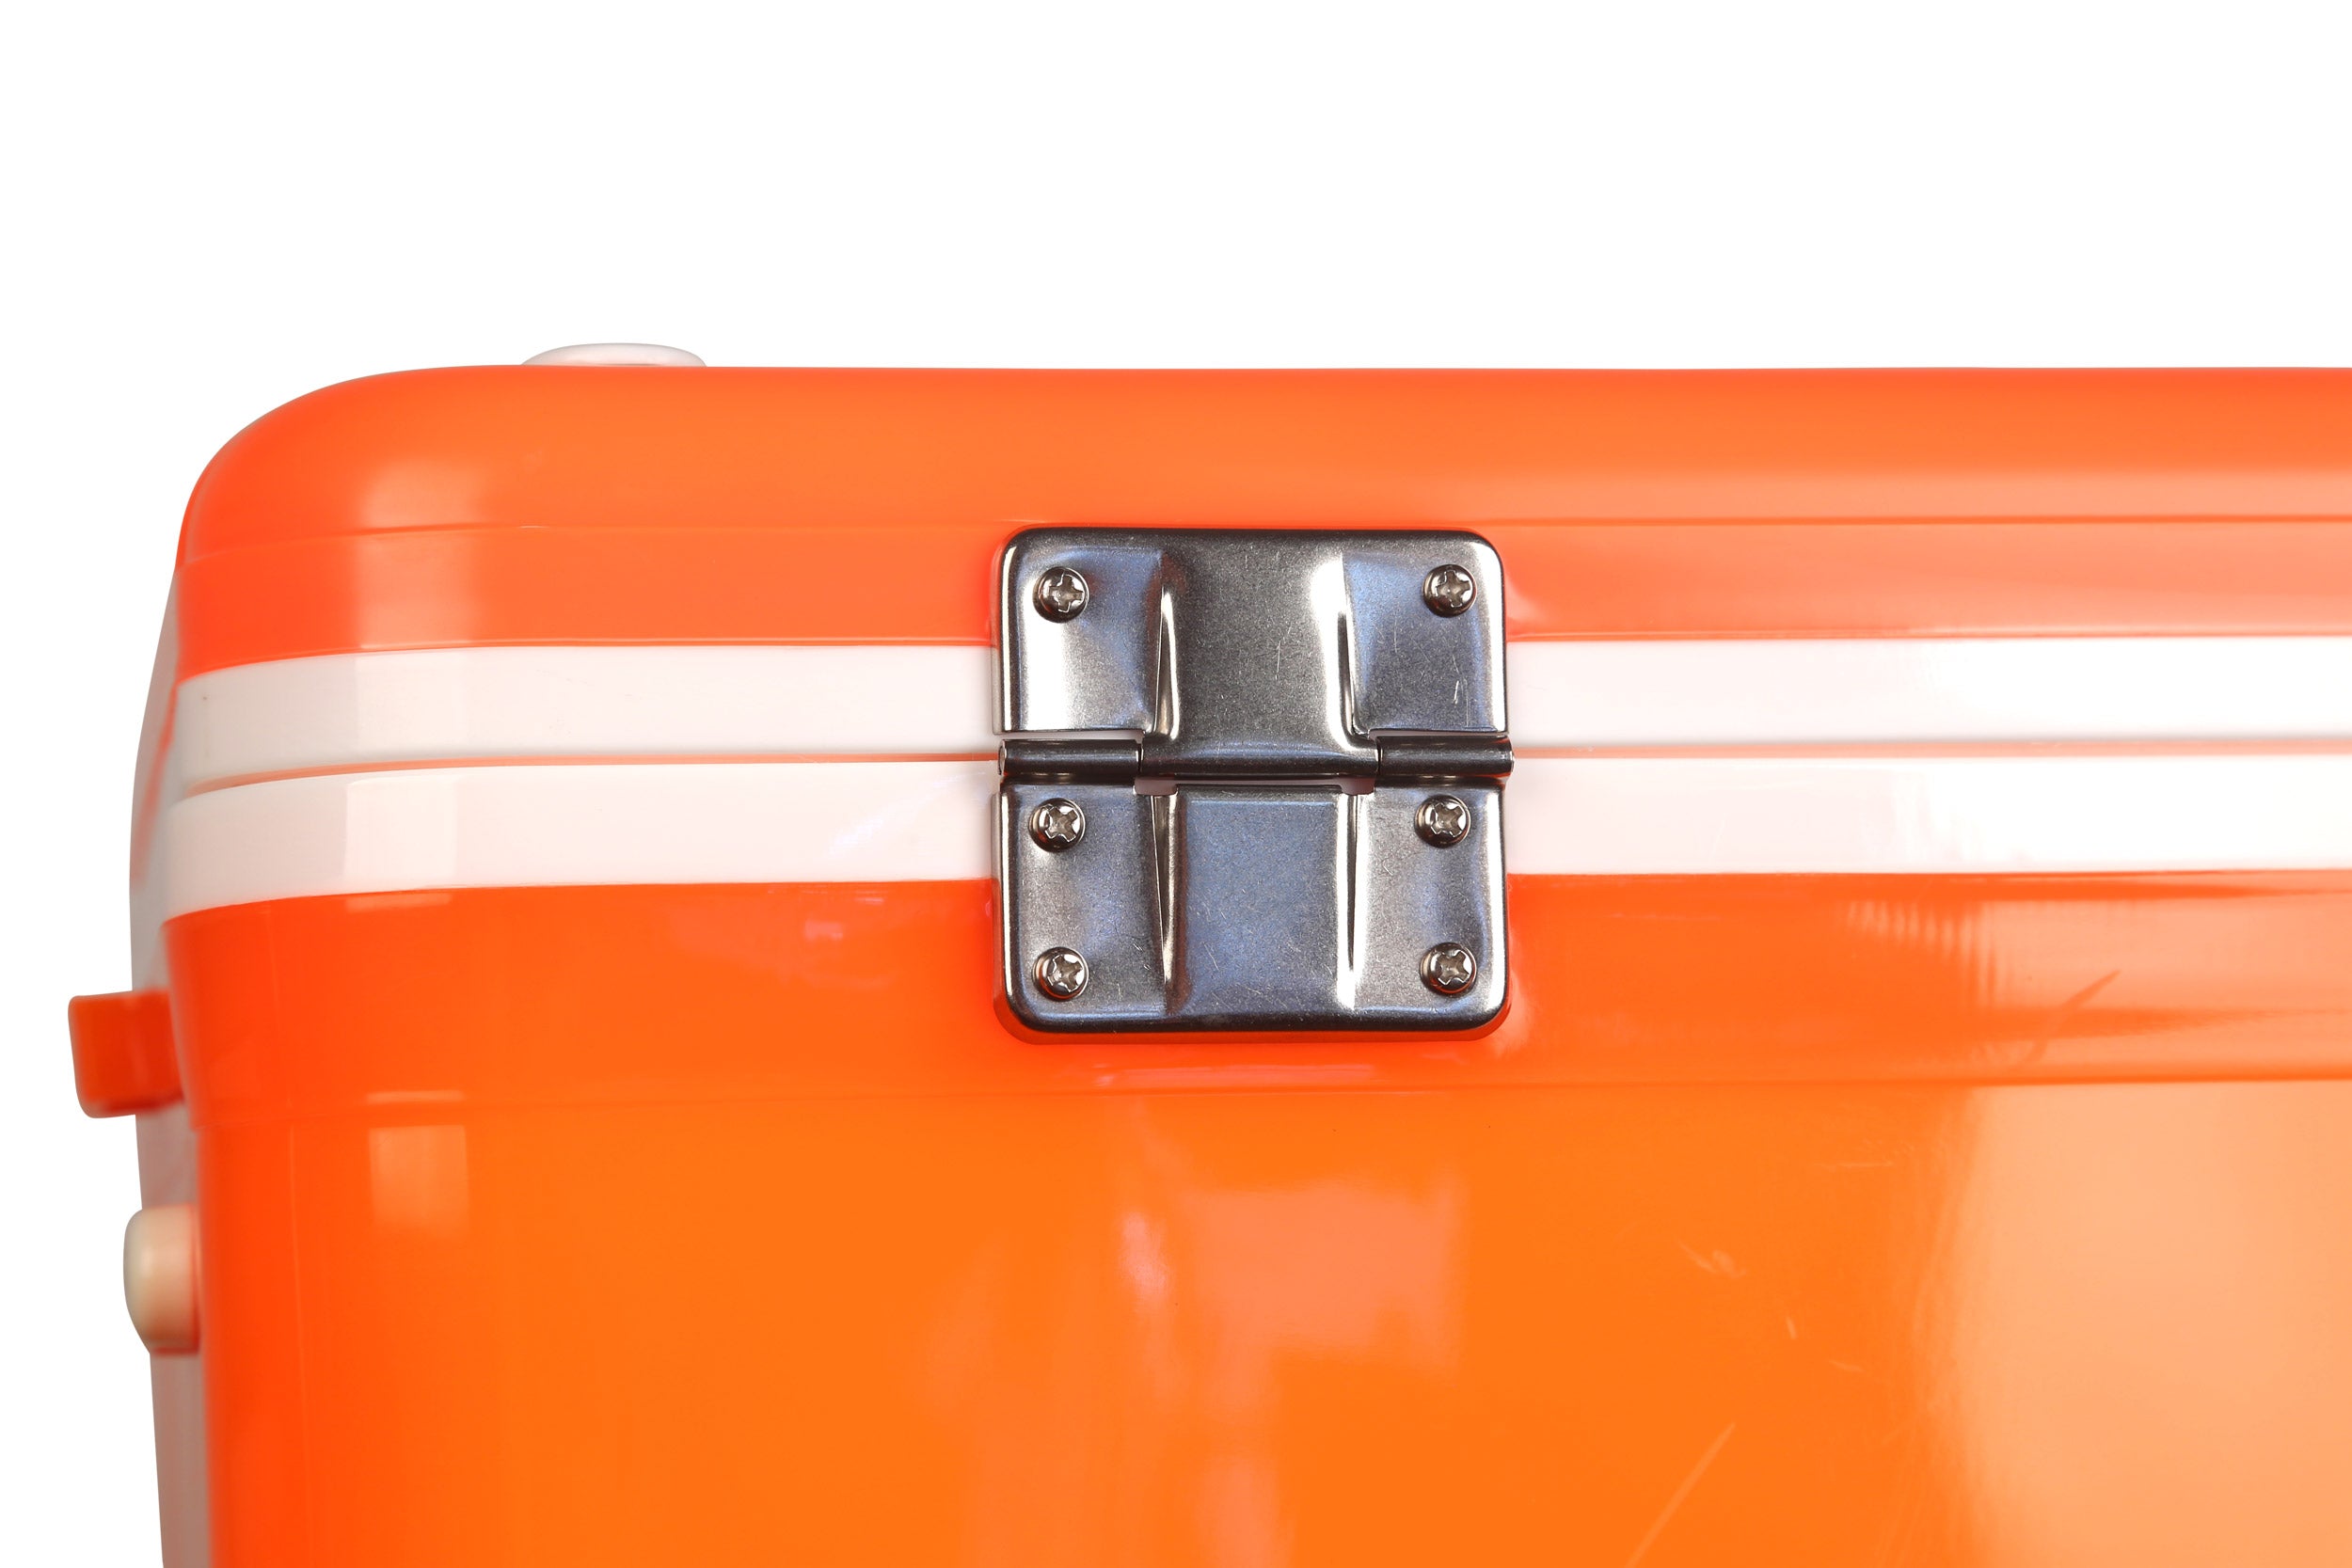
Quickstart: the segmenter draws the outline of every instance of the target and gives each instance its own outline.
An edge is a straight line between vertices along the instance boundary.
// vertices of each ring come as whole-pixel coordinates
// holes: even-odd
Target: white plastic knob
[[[197,1350],[199,1339],[198,1302],[199,1281],[198,1228],[194,1205],[179,1204],[144,1208],[133,1215],[125,1230],[123,1262],[125,1298],[133,1325],[149,1351],[158,1354],[187,1354]]]
[[[524,361],[526,366],[650,366],[692,368],[705,366],[706,361],[690,351],[659,344],[633,342],[578,343],[546,351]]]

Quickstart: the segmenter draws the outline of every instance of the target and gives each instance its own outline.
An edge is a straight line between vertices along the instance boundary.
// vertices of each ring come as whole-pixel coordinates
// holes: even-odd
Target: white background
[[[321,384],[398,367],[505,360],[580,339],[675,341],[723,364],[1739,366],[1868,364],[2344,364],[2352,361],[2352,12],[2339,5],[2134,3],[1395,5],[17,5],[0,24],[0,637],[7,639],[7,892],[0,961],[0,1560],[28,1564],[154,1561],[145,1367],[119,1304],[119,1229],[135,1202],[131,1129],[75,1113],[61,1014],[66,995],[127,984],[121,888],[132,747],[181,504],[207,456],[245,420]]]

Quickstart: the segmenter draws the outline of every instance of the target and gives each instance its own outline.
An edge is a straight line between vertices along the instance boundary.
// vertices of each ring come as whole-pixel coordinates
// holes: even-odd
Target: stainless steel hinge
[[[1484,539],[1454,531],[1049,528],[1018,534],[1002,560],[999,843],[1004,987],[1017,1016],[1049,1031],[1467,1029],[1494,1018],[1505,990],[1502,786],[1512,762],[1505,721],[1502,567]]]

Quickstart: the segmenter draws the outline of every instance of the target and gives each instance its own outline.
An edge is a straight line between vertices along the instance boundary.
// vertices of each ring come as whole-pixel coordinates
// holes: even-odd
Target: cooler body
[[[2324,372],[1290,373],[850,372],[542,366],[408,373],[335,387],[267,416],[222,451],[191,503],[138,799],[139,994],[83,1039],[85,1099],[141,1115],[151,1206],[190,1203],[193,1320],[156,1361],[171,1557],[235,1568],[739,1563],[1094,1565],[2341,1563],[2352,1546],[2352,377]],[[999,802],[1009,626],[1051,601],[1004,562],[1031,530],[1460,535],[1493,552],[1513,767],[1492,788],[1505,929],[1487,963],[1500,1010],[1469,1027],[1063,1029],[1007,937],[1007,860],[1030,853]],[[1238,942],[1295,879],[1273,847],[1195,918]]]

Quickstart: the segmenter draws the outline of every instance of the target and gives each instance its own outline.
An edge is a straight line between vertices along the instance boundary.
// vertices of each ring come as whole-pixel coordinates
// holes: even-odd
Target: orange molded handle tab
[[[144,990],[72,998],[68,1010],[77,1096],[84,1111],[93,1117],[107,1117],[159,1108],[178,1101],[183,1096],[167,990]]]

